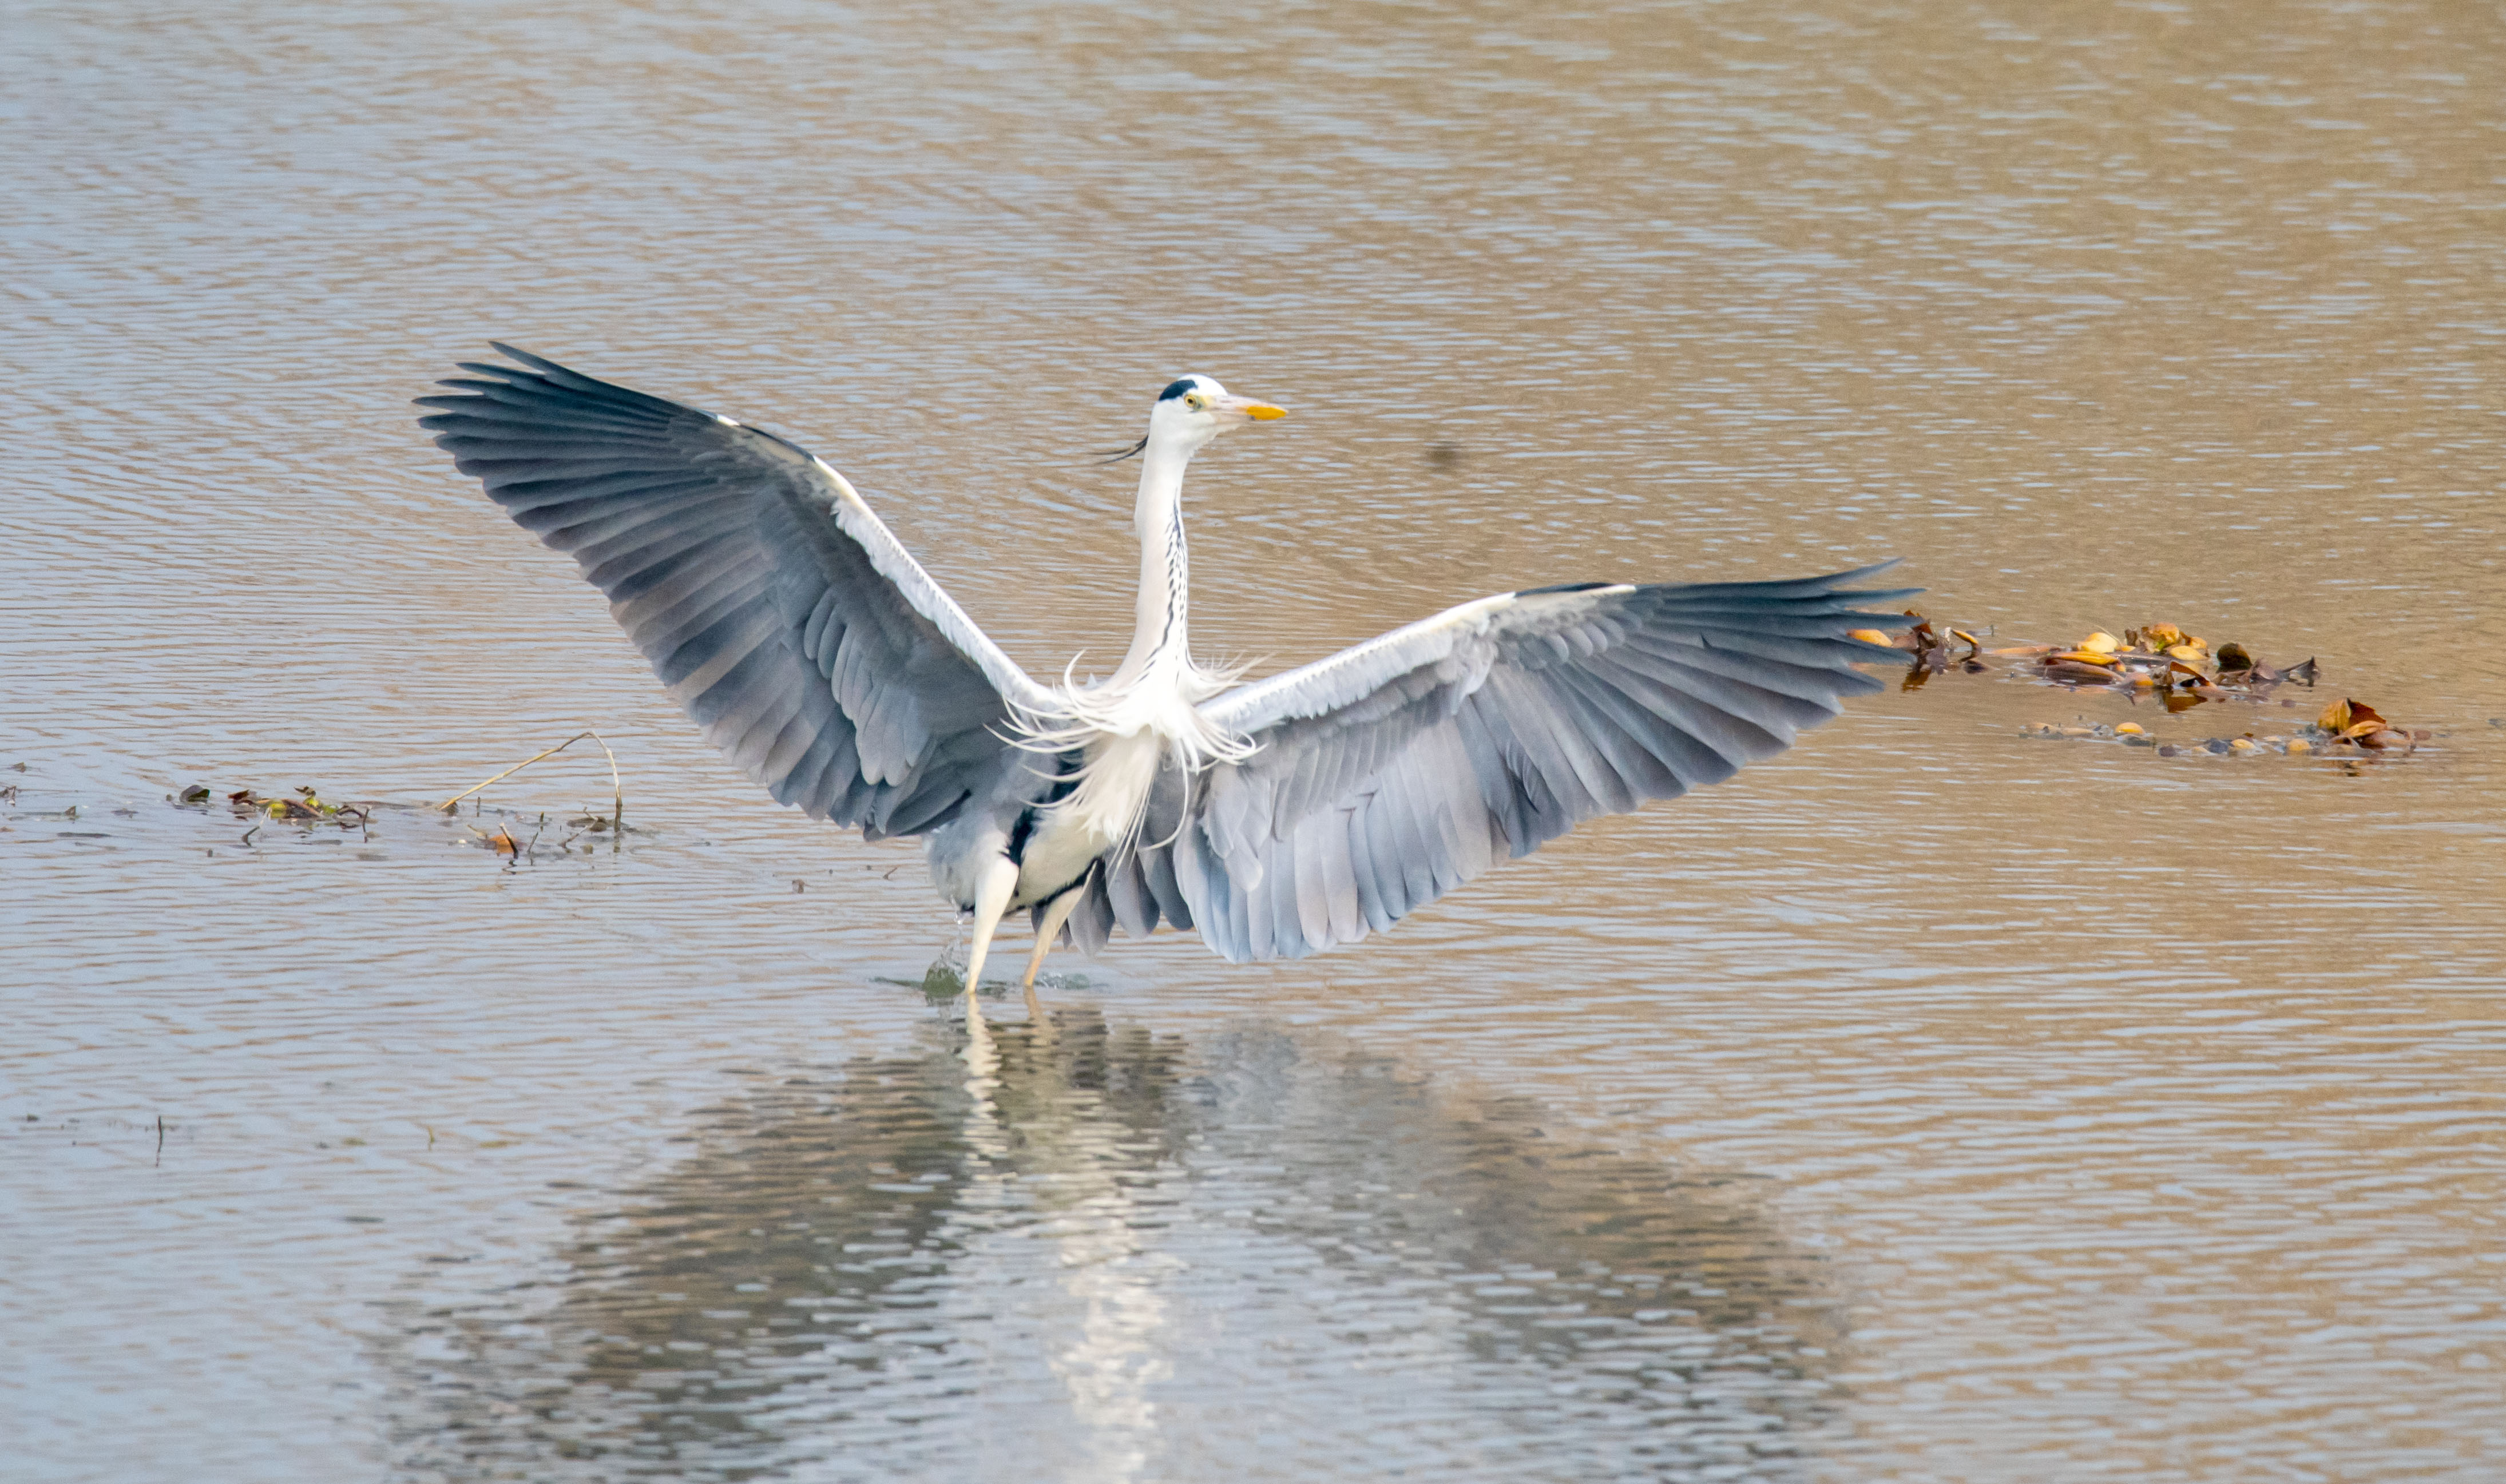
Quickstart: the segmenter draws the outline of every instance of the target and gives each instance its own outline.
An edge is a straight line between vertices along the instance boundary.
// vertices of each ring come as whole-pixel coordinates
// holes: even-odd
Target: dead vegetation
[[[2081,692],[2103,692],[2171,717],[2208,706],[2310,709],[2321,667],[2314,657],[2284,664],[2266,663],[2240,643],[2212,644],[2171,622],[2153,622],[2121,634],[2094,631],[2075,643],[1987,646],[1987,641],[1964,628],[1940,629],[1910,609],[1911,627],[1895,637],[1865,629],[1855,636],[1906,651],[1911,660],[1904,689],[1918,689],[1939,673],[1986,674]],[[2345,698],[2325,706],[2310,724],[2263,718],[2239,733],[2179,743],[2161,743],[2139,723],[2023,725],[2023,736],[2106,740],[2153,748],[2161,757],[2288,755],[2352,759],[2407,756],[2432,737],[2427,729],[2396,726],[2365,702]]]
[[[606,815],[589,812],[564,820],[558,838],[543,846],[551,828],[551,815],[539,811],[535,819],[499,812],[493,829],[463,822],[467,837],[457,842],[483,849],[509,864],[534,860],[539,853],[567,853],[586,835],[603,837],[616,847],[629,829],[624,822],[624,782],[613,755],[597,733],[586,730],[499,772],[435,806],[372,800],[333,803],[323,799],[312,785],[300,786],[290,795],[264,795],[249,788],[224,794],[197,782],[166,797],[179,807],[205,810],[222,806],[252,823],[240,842],[250,846],[266,825],[289,824],[308,832],[329,827],[355,830],[370,840],[377,810],[425,810],[457,817],[459,802],[472,800],[474,817],[484,812],[477,796],[489,786],[582,740],[594,740],[608,757],[613,790],[612,810]]]

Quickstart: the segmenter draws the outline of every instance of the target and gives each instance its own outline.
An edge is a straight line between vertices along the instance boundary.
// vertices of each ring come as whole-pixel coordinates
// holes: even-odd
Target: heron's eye
[[[1207,397],[1198,392],[1191,392],[1186,394],[1184,400],[1188,408],[1194,411],[1203,410],[1207,406]]]

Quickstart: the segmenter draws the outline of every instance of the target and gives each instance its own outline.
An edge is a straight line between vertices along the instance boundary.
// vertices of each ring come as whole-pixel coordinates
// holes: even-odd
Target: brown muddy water
[[[2506,25],[2494,8],[2437,4],[1416,6],[587,6],[17,4],[0,22],[0,355],[13,396],[0,469],[0,1425],[9,1480],[1378,1478],[2493,1480],[2506,1468],[2506,502],[2499,489],[2506,311]],[[2020,640],[2165,620],[2324,672],[2297,706],[2155,707],[1985,675],[1892,690],[1718,791],[1589,829],[1358,947],[1286,968],[1227,968],[1184,938],[1058,963],[1042,1026],[1005,1001],[982,1026],[915,988],[951,933],[911,845],[869,846],[773,808],[696,739],[567,563],[523,539],[417,434],[407,400],[493,336],[793,434],[848,472],[977,617],[1034,669],[1118,651],[1128,618],[1128,469],[1091,466],[1185,370],[1295,408],[1203,460],[1189,486],[1203,645],[1285,664],[1485,591],[1567,580],[1773,577],[1901,555],[1934,617]],[[479,817],[381,809],[369,830],[266,825],[167,799],[189,784],[423,804],[586,725],[617,743],[636,834],[509,864],[473,833],[606,803],[606,770],[570,753],[490,790]],[[2359,764],[2021,738],[2025,727],[2138,720],[2175,745],[2296,724],[2340,693],[2436,735],[2413,757]]]

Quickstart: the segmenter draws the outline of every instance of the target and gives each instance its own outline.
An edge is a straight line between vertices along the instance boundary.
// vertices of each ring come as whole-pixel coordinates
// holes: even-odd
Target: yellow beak
[[[1282,419],[1288,415],[1285,409],[1275,406],[1262,403],[1253,403],[1246,406],[1243,410],[1248,417],[1256,421],[1266,421]]]

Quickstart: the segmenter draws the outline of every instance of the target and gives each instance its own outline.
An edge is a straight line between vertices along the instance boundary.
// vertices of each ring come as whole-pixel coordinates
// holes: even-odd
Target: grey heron
[[[464,363],[419,421],[515,521],[577,562],[664,685],[711,741],[780,802],[876,838],[923,835],[934,885],[974,922],[964,988],[972,996],[1003,915],[1027,909],[1036,933],[1023,986],[1064,936],[1092,955],[1119,925],[1135,937],[1171,923],[1232,962],[1293,958],[1378,933],[1508,857],[1523,856],[1584,820],[1720,781],[1881,684],[1855,664],[1904,656],[1850,633],[1906,621],[1857,605],[1893,603],[1920,589],[1852,589],[1890,564],[1792,581],[1681,584],[1585,582],[1512,591],[1469,602],[1302,667],[1243,686],[1196,662],[1190,647],[1182,482],[1189,461],[1225,432],[1286,414],[1194,374],[1164,388],[1142,437],[1135,525],[1141,559],[1133,641],[1112,677],[1087,686],[1034,681],[933,581],[835,468],[781,437],[496,344],[513,364]]]

